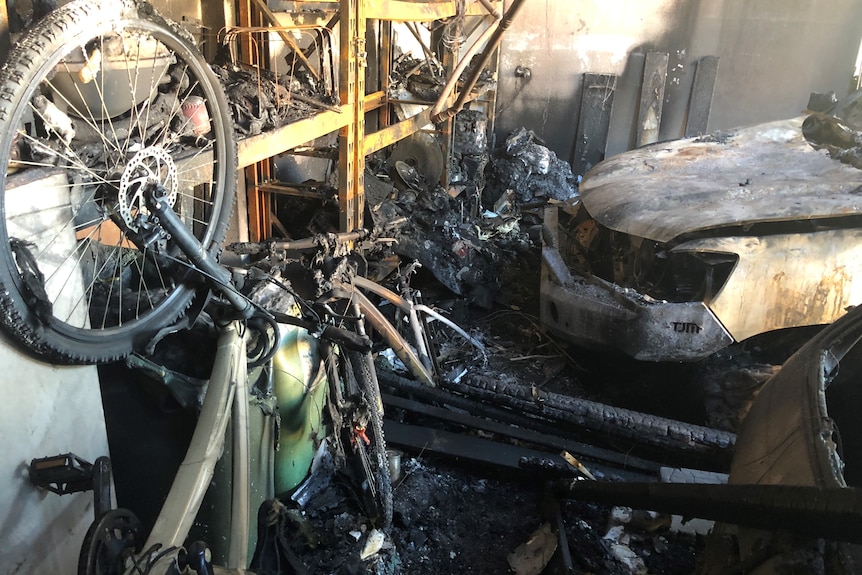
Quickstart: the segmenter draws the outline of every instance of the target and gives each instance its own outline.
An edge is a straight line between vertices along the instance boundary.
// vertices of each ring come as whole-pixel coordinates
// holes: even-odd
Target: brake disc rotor
[[[176,166],[171,156],[162,147],[152,146],[139,150],[127,164],[122,174],[120,181],[118,199],[118,208],[120,216],[128,228],[134,231],[140,231],[137,220],[140,214],[149,214],[143,194],[148,184],[158,184],[165,189],[165,199],[173,208],[178,194],[178,178]]]

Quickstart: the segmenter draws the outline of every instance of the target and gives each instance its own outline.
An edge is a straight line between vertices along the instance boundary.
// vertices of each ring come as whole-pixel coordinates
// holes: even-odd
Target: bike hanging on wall
[[[226,572],[213,564],[205,544],[184,544],[224,444],[230,418],[234,451],[231,540],[227,569],[241,573],[249,565],[248,428],[248,360],[264,363],[277,354],[281,324],[294,324],[321,342],[320,366],[327,376],[334,436],[364,477],[361,488],[367,495],[368,513],[382,529],[392,520],[391,492],[382,427],[382,407],[363,317],[351,298],[335,295],[322,309],[302,300],[297,317],[262,309],[231,284],[232,274],[217,262],[233,207],[236,185],[236,144],[230,110],[221,86],[187,32],[143,2],[131,0],[76,0],[47,15],[20,37],[0,73],[0,321],[15,341],[39,359],[60,364],[107,363],[150,348],[191,308],[196,315],[215,292],[220,307],[218,350],[193,438],[162,509],[145,542],[140,524],[130,511],[97,506],[98,514],[80,551],[79,574],[172,573],[190,569],[199,573]],[[38,463],[44,468],[57,462],[45,457]]]

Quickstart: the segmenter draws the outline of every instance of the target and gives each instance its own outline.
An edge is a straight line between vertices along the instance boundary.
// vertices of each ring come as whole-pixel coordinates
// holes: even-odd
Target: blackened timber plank
[[[383,424],[387,445],[394,445],[421,450],[426,450],[472,461],[515,469],[521,469],[520,462],[522,458],[542,459],[546,458],[564,467],[565,462],[559,455],[513,445],[508,445],[477,437],[414,425],[408,425],[386,419]]]
[[[564,450],[574,453],[580,457],[585,457],[620,466],[625,469],[633,469],[650,474],[658,474],[662,468],[660,464],[635,457],[628,454],[615,452],[578,442],[562,437],[543,434],[527,429],[474,416],[468,413],[464,413],[433,406],[387,394],[382,394],[384,405],[427,415],[442,420],[460,424],[473,429],[479,429],[533,444],[546,446],[555,450]]]
[[[685,137],[692,137],[706,133],[707,129],[719,63],[719,58],[715,56],[708,56],[701,59],[697,64],[693,83],[685,132]]]
[[[637,141],[637,124],[640,101],[640,93],[644,78],[645,53],[633,52],[628,55],[624,70],[617,78],[616,88],[605,153],[605,157],[613,156],[636,147]]]
[[[586,73],[583,80],[581,103],[572,166],[574,174],[581,175],[603,159],[607,139],[616,81],[616,75]]]
[[[388,419],[384,419],[384,433],[387,445],[413,449],[421,452],[428,451],[453,457],[459,459],[533,473],[522,466],[522,460],[546,461],[558,467],[566,467],[565,461],[560,455],[516,445],[502,443],[474,436],[421,426],[404,424]],[[589,468],[593,473],[613,479],[628,481],[649,482],[654,480],[654,476],[605,466],[600,464],[590,464]]]
[[[643,82],[641,88],[637,130],[637,147],[658,141],[659,135],[667,74],[668,52],[649,52],[645,58]]]

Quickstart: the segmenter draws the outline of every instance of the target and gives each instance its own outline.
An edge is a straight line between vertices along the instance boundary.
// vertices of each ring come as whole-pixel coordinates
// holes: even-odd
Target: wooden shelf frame
[[[391,104],[388,97],[388,82],[392,65],[391,35],[393,22],[427,22],[456,16],[458,7],[455,0],[409,2],[405,0],[336,0],[308,2],[297,0],[285,3],[293,8],[279,21],[298,28],[325,21],[333,11],[327,10],[325,18],[318,10],[311,12],[302,9],[329,5],[337,9],[339,52],[337,65],[340,106],[338,112],[328,110],[263,134],[243,139],[239,143],[239,166],[246,169],[251,241],[269,238],[271,194],[266,191],[272,171],[271,158],[331,133],[338,131],[339,225],[342,231],[350,231],[363,226],[365,159],[367,155],[396,143],[431,124],[431,106],[426,106],[419,114],[392,124]],[[240,0],[238,15],[240,27],[261,26],[268,15],[255,14],[255,6],[261,0]],[[450,150],[453,122],[450,118],[437,127],[445,151]],[[496,92],[492,88],[481,96],[492,128]],[[464,16],[488,16],[488,10],[477,0],[468,0]],[[380,84],[366,94],[366,66],[376,66]],[[366,47],[366,31],[369,21],[378,23],[378,46]],[[250,57],[254,48],[250,41],[240,46],[244,56]],[[450,73],[459,56],[456,52],[445,62]],[[489,0],[499,11],[503,10],[503,0]],[[367,52],[380,55],[373,61],[368,61]],[[491,67],[496,74],[496,54]]]

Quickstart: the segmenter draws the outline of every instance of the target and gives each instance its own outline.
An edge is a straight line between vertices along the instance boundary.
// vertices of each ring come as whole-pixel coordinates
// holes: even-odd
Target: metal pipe
[[[431,387],[437,387],[434,379],[404,339],[372,302],[361,292],[354,287],[341,284],[343,288],[348,290],[356,300],[366,318],[377,331],[381,333],[396,355],[419,381]]]
[[[432,120],[437,123],[450,119],[462,109],[468,96],[478,80],[491,55],[498,47],[506,30],[510,27],[515,17],[523,4],[525,0],[513,0],[512,4],[498,23],[488,44],[483,51],[468,80],[462,88],[458,98],[453,106],[444,111],[432,114]]]
[[[498,24],[502,19],[501,15],[491,4],[489,10],[489,4],[488,0],[483,0],[482,3],[494,20],[482,34],[465,53],[448,79],[437,101],[431,111],[431,115],[432,119],[442,113],[447,106],[447,102],[454,90],[460,77],[469,64],[473,57],[478,51],[480,47],[491,39],[496,29],[495,24]]]
[[[428,67],[429,71],[432,75],[436,75],[432,61],[436,59],[434,55],[425,44],[413,22],[406,22],[405,25],[419,44],[424,54],[426,64]]]
[[[502,17],[501,13],[497,10],[495,5],[489,0],[478,0],[489,13],[493,16],[495,20],[499,21]]]
[[[353,280],[356,286],[367,290],[387,300],[401,309],[406,313],[412,313],[420,311],[443,323],[455,331],[475,347],[484,356],[487,354],[483,344],[471,336],[459,326],[444,316],[427,306],[420,304],[414,304],[406,300],[396,293],[366,278],[357,275]]]
[[[417,304],[414,309],[422,312],[443,323],[460,335],[471,344],[482,354],[483,358],[487,361],[487,355],[484,345],[478,340],[470,335],[463,329],[455,323],[428,306]]]
[[[423,333],[423,329],[418,316],[416,307],[413,302],[406,299],[394,292],[366,278],[359,276],[355,276],[353,281],[356,286],[369,291],[389,301],[398,307],[407,314],[410,326],[413,333],[414,343],[421,362],[429,372],[433,372],[433,366]]]
[[[326,245],[361,240],[369,236],[369,231],[361,229],[355,231],[330,234],[320,234],[310,237],[296,240],[253,242],[237,242],[229,245],[228,249],[238,254],[257,254],[269,250],[281,250],[288,251],[314,249]]]

